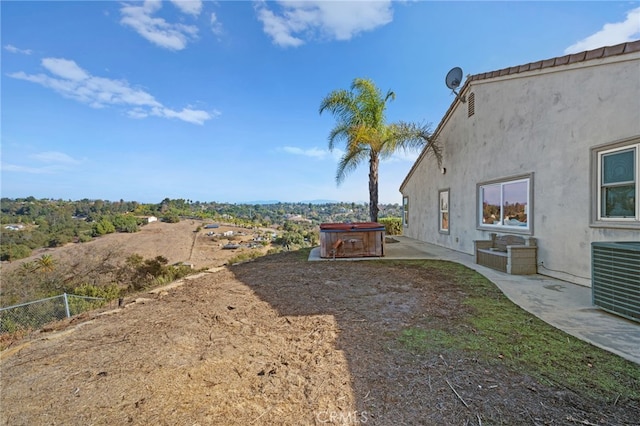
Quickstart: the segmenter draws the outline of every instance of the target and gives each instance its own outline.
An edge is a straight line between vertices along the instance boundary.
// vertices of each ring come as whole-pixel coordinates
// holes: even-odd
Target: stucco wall
[[[442,173],[434,159],[427,156],[415,166],[401,188],[403,195],[409,197],[409,225],[403,230],[406,236],[472,254],[474,239],[488,239],[489,231],[477,230],[477,183],[532,173],[532,204],[529,218],[533,220],[532,236],[538,239],[538,272],[584,285],[590,285],[590,244],[594,241],[619,241],[640,240],[640,229],[620,229],[591,227],[592,184],[591,179],[591,147],[640,136],[640,57],[637,53],[585,63],[471,82],[464,94],[475,93],[475,115],[467,117],[467,104],[459,103],[440,125],[438,138],[444,149],[442,167],[446,168],[446,173]],[[438,233],[438,190],[450,188],[450,234]]]

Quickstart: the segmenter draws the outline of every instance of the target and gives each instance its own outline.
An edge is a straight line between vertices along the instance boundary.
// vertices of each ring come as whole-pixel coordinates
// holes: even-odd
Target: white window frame
[[[496,232],[505,232],[532,235],[533,231],[533,173],[483,182],[477,184],[477,228],[481,230],[488,230]],[[527,185],[527,201],[525,213],[527,217],[526,226],[504,224],[504,186],[510,184],[519,182],[525,182]],[[493,185],[500,185],[500,216],[498,224],[491,224],[483,223],[483,205],[482,188]]]
[[[596,221],[603,224],[627,224],[632,225],[640,224],[640,142],[625,144],[608,149],[596,150],[596,171],[595,194],[595,201]],[[634,172],[635,198],[635,217],[626,217],[604,216],[602,201],[603,190],[605,186],[602,181],[602,177],[604,165],[603,158],[607,155],[619,152],[628,151],[630,150],[634,151]]]
[[[445,189],[439,190],[438,194],[438,228],[440,233],[445,234],[450,234],[450,225],[451,221],[450,210],[450,195],[449,188]],[[445,228],[443,220],[443,215],[446,213],[447,217],[446,226]]]
[[[403,226],[408,228],[409,224],[409,197],[407,196],[403,196],[402,206],[403,210]]]

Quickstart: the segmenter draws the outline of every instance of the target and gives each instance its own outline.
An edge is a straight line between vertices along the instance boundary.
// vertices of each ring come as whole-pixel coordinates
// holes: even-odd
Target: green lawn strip
[[[454,283],[467,295],[463,303],[469,310],[469,314],[451,322],[447,329],[429,329],[429,322],[403,330],[399,339],[407,348],[414,351],[451,350],[465,351],[472,357],[494,363],[499,363],[537,378],[544,383],[549,383],[568,388],[581,394],[612,402],[618,398],[640,399],[640,366],[567,334],[551,326],[514,304],[491,282],[476,272],[455,263],[432,261],[423,261],[422,266],[437,272],[449,275]]]

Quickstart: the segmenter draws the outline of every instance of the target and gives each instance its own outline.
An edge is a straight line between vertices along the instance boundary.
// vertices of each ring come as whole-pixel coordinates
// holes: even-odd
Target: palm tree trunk
[[[370,212],[370,218],[372,222],[377,222],[379,209],[378,206],[378,180],[379,158],[379,154],[371,149],[370,156],[369,188],[370,198],[369,208]]]

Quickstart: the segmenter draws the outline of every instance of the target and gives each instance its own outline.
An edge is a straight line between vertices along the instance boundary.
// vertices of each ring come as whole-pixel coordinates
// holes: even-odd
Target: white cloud
[[[69,170],[74,166],[82,163],[82,161],[77,160],[65,153],[53,151],[39,153],[30,155],[27,157],[39,163],[43,163],[46,165],[21,165],[5,163],[2,164],[2,170],[6,172],[14,172],[36,174],[53,174],[57,172]]]
[[[173,50],[180,50],[184,49],[189,41],[197,36],[198,30],[196,26],[177,23],[170,23],[161,18],[151,16],[156,13],[162,6],[160,0],[147,0],[140,6],[126,4],[120,9],[122,16],[121,23],[132,28],[147,40],[161,47]],[[198,3],[201,8],[201,3],[197,2],[173,2],[180,4],[185,3],[185,5],[178,7],[184,12],[186,7],[190,14],[193,14],[195,10],[193,3]],[[191,6],[184,6],[189,3]]]
[[[127,111],[127,115],[132,118],[139,119],[145,118],[149,116],[149,112],[148,111],[141,108],[134,108],[132,109]]]
[[[326,159],[324,158],[329,157],[337,162],[344,155],[344,151],[342,149],[336,148],[332,151],[320,149],[315,147],[308,149],[304,149],[297,147],[287,146],[283,147],[279,149],[290,154],[303,156],[310,157],[318,159]]]
[[[570,54],[593,49],[605,46],[609,46],[636,40],[640,37],[640,6],[627,12],[625,21],[614,23],[606,23],[601,30],[581,40],[565,49],[565,54]]]
[[[304,149],[297,147],[286,146],[281,149],[284,151],[291,154],[305,156],[320,159],[324,159],[331,152],[317,148]]]
[[[90,76],[73,61],[59,58],[46,58],[42,60],[42,65],[53,74],[54,74],[65,79],[78,81],[87,79]]]
[[[175,111],[165,107],[160,108],[152,108],[151,113],[153,115],[168,118],[177,118],[181,120],[195,124],[203,124],[207,120],[212,118],[211,114],[205,111],[199,110],[195,110],[188,108],[184,108],[180,111]]]
[[[279,15],[266,7],[266,2],[258,3],[257,8],[258,19],[263,23],[263,29],[273,40],[275,44],[285,47],[294,47],[304,44],[306,39],[318,37],[339,40],[348,40],[361,32],[368,31],[387,24],[392,21],[393,14],[391,0],[371,1],[334,1],[310,0],[308,1],[279,1]]]
[[[214,34],[220,36],[223,32],[223,28],[221,23],[219,22],[215,13],[211,13],[210,21],[211,29]]]
[[[198,16],[202,9],[202,0],[170,0],[182,13],[189,14],[194,16]]]
[[[32,53],[32,50],[28,49],[20,49],[10,44],[8,44],[4,46],[4,49],[12,53],[18,53],[22,54],[29,55]]]
[[[128,109],[127,116],[134,118],[142,118],[152,115],[167,118],[175,118],[195,124],[201,124],[214,117],[220,115],[220,111],[209,112],[187,108],[177,111],[168,108],[154,98],[154,96],[143,90],[132,87],[125,81],[93,76],[75,63],[74,61],[60,58],[44,58],[41,65],[53,75],[41,74],[27,74],[22,71],[10,74],[9,77],[32,82],[54,90],[63,96],[89,105],[94,108],[101,108],[111,106],[123,106]]]
[[[2,163],[2,170],[6,172],[14,172],[36,174],[48,174],[55,173],[56,169],[55,167],[34,167],[24,166],[6,163]]]
[[[68,155],[64,153],[53,151],[49,151],[31,155],[30,157],[44,163],[70,164],[79,164],[81,161],[75,159]]]
[[[263,22],[263,28],[266,33],[271,36],[275,44],[285,47],[296,47],[305,43],[303,40],[291,35],[292,31],[284,18],[276,16],[273,12],[265,8],[260,8],[258,11],[258,19]]]

